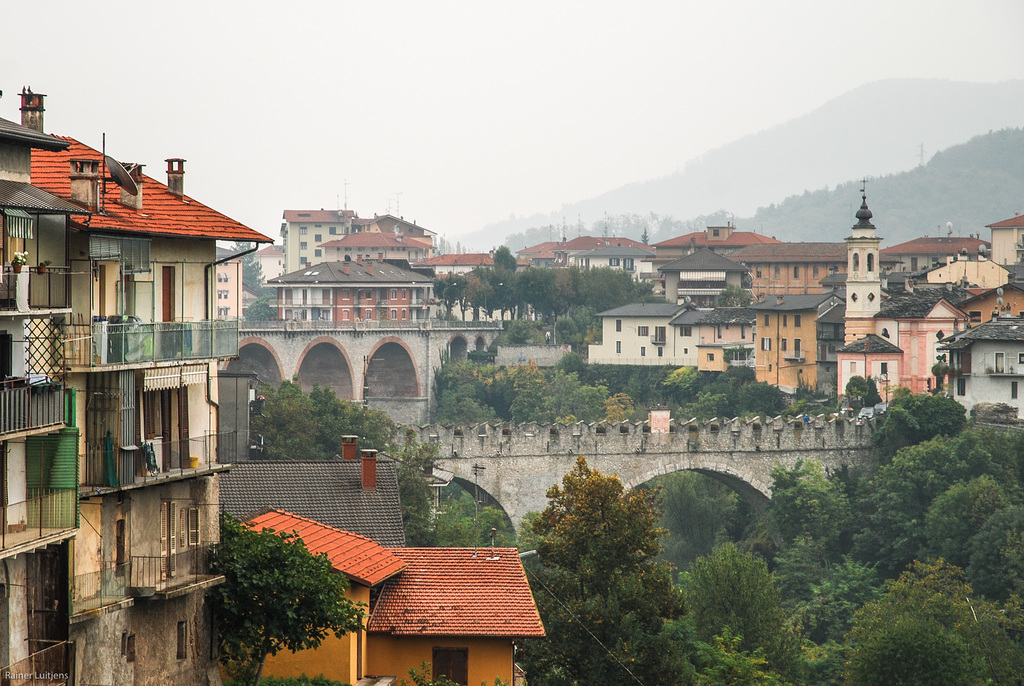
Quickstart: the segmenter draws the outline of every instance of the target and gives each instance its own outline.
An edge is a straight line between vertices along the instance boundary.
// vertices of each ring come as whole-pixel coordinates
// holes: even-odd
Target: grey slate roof
[[[941,347],[949,349],[958,349],[968,347],[972,342],[981,340],[996,341],[1024,341],[1024,319],[1018,318],[1002,318],[980,324],[943,341]]]
[[[903,352],[899,347],[874,334],[868,334],[868,335],[843,346],[835,351],[842,353],[877,353],[902,354]]]
[[[70,146],[68,142],[8,120],[0,118],[0,140],[8,142],[51,151],[58,151],[65,150]]]
[[[696,271],[720,271],[747,272],[748,268],[737,262],[722,256],[707,249],[701,249],[659,267],[658,271],[663,272]]]
[[[973,296],[971,292],[958,286],[952,288],[940,287],[931,288],[919,287],[910,293],[900,289],[890,289],[890,297],[881,303],[879,312],[874,317],[883,319],[918,318],[925,318],[940,300],[945,300],[955,307],[960,303]]]
[[[756,318],[756,314],[752,308],[748,307],[724,307],[704,312],[702,317],[698,320],[700,324],[753,324]]]
[[[28,183],[6,180],[0,180],[0,206],[31,211],[58,213],[90,214],[90,212],[75,204]]]
[[[413,283],[432,284],[432,279],[420,273],[400,268],[387,262],[373,261],[364,262],[350,261],[336,261],[312,265],[267,281],[271,285],[306,284],[338,284],[342,285],[349,284],[367,285],[401,283]],[[346,264],[350,273],[344,274]]]
[[[834,293],[784,295],[783,300],[780,304],[775,296],[769,295],[764,302],[754,303],[751,308],[758,311],[786,311],[815,309],[830,298],[836,297]]]
[[[601,257],[605,256],[614,257],[651,257],[656,253],[653,248],[648,249],[640,248],[633,246],[604,246],[593,249],[575,253],[573,257]]]
[[[657,303],[634,303],[625,305],[598,313],[598,316],[635,317],[671,317],[686,306],[664,302]]]
[[[281,509],[357,534],[369,537],[385,547],[405,547],[405,540],[397,476],[397,462],[378,456],[376,492],[363,492],[361,485],[361,460],[301,461],[267,460],[238,462],[220,478],[221,509],[243,520],[267,507]]]

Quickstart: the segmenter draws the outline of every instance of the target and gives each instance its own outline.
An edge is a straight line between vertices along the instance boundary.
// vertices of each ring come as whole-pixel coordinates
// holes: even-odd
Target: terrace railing
[[[39,374],[31,377],[10,379],[0,382],[0,436],[36,429],[60,426],[64,423],[64,386],[59,384],[52,384]]]
[[[28,499],[9,503],[2,508],[2,529],[0,529],[0,547],[5,550],[17,547],[76,527],[78,498],[76,489],[65,488],[61,489],[42,489],[41,493]]]
[[[114,488],[164,479],[170,476],[206,471],[220,464],[232,462],[238,438],[235,431],[190,438],[186,441],[165,441],[159,438],[144,442],[141,446],[128,449],[115,445],[109,451],[103,446],[88,445],[82,482],[83,486]]]
[[[239,325],[237,320],[208,320],[193,322],[167,322],[145,323],[122,319],[100,320],[87,324],[74,324],[67,327],[65,356],[71,367],[89,367],[183,360],[196,360],[233,357],[238,355]]]

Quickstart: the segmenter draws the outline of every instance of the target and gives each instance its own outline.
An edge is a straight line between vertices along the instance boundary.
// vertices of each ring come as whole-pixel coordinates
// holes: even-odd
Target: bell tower
[[[876,227],[871,223],[872,213],[867,206],[865,188],[862,186],[862,204],[856,214],[858,221],[852,228],[852,234],[845,239],[848,255],[846,290],[846,311],[845,342],[848,343],[867,335],[876,333],[874,317],[880,310],[881,292],[881,284],[879,258],[879,246],[882,239],[876,235]]]

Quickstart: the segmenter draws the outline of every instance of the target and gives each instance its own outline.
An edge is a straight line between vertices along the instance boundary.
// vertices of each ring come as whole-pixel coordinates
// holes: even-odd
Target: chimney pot
[[[784,295],[777,295],[776,298],[776,304],[781,306],[784,302]]]
[[[341,437],[342,445],[342,459],[348,461],[354,461],[359,458],[358,449],[358,436],[354,435],[344,435]]]
[[[30,88],[23,88],[21,94],[21,124],[42,133],[44,132],[44,94],[33,93]]]
[[[168,179],[167,186],[170,193],[178,197],[184,197],[183,187],[184,165],[186,160],[181,158],[169,158],[165,160],[167,163],[167,177]]]
[[[136,184],[138,191],[134,196],[128,193],[122,188],[120,194],[120,203],[125,206],[134,208],[140,212],[143,208],[143,175],[142,171],[143,165],[137,164],[130,164],[125,166],[129,169],[129,175]]]
[[[99,189],[99,160],[93,159],[70,159],[70,182],[71,200],[81,204],[91,211],[98,211]]]
[[[373,271],[373,264],[372,262],[368,260],[365,264],[365,271],[367,275],[372,275]]]
[[[376,471],[377,451],[372,449],[360,449],[361,463],[361,483],[363,492],[376,492]]]

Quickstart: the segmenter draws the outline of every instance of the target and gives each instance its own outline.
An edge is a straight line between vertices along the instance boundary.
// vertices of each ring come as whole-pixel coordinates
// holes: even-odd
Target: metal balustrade
[[[165,441],[159,438],[144,442],[138,446],[126,448],[115,445],[108,451],[104,445],[88,445],[86,452],[85,466],[81,486],[118,488],[124,486],[143,484],[176,475],[205,471],[217,465],[231,462],[236,450],[238,437],[237,432],[224,432],[191,438],[186,441]]]
[[[210,573],[210,545],[195,545],[169,555],[151,556],[132,556],[130,574],[130,593],[136,596],[145,596],[201,582],[214,577]]]
[[[6,550],[72,529],[76,527],[78,497],[77,490],[72,488],[62,489],[41,489],[39,494],[25,500],[8,503],[2,509],[2,530],[0,530],[0,548]]]
[[[23,266],[22,270],[16,273],[10,265],[5,265],[0,272],[0,310],[26,311],[33,309],[65,309],[69,307],[68,287],[70,273],[68,267],[47,267],[43,273],[38,272],[38,267]]]
[[[103,563],[100,570],[88,573],[76,574],[74,578],[73,613],[79,613],[100,608],[121,602],[129,596],[128,582],[130,573],[130,563],[118,564],[108,561]]]
[[[0,436],[37,429],[61,426],[64,422],[64,386],[57,384],[52,384],[48,382],[36,383],[46,377],[30,377],[28,378],[8,379],[0,383]]]
[[[238,353],[239,325],[237,320],[206,320],[194,322],[167,322],[145,323],[134,321],[110,320],[68,325],[65,341],[65,357],[71,367],[87,367],[186,360],[197,360],[235,357]]]
[[[61,641],[32,653],[26,658],[0,668],[0,685],[5,686],[60,686],[72,683],[70,671],[73,661],[73,644],[65,641]],[[45,641],[29,640],[30,647]]]

